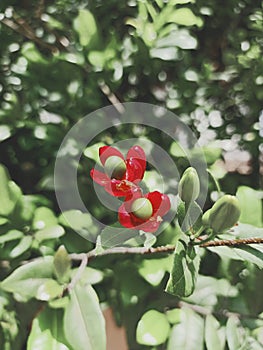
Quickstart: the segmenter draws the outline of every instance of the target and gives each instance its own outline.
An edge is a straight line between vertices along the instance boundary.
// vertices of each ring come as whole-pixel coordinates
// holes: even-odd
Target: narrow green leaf
[[[14,182],[9,180],[9,176],[7,171],[5,167],[4,166],[0,164],[0,194],[1,192],[0,201],[0,215],[3,216],[8,216],[14,210],[16,203],[18,200],[22,195],[22,193],[20,189]]]
[[[205,338],[206,346],[207,350],[224,350],[225,348],[225,338],[223,332],[221,331],[225,329],[220,329],[220,325],[219,323],[214,316],[210,315],[209,314],[206,318],[205,323]]]
[[[195,286],[196,280],[198,273],[200,261],[200,257],[197,253],[197,247],[189,246],[186,237],[185,240],[179,240],[174,254],[174,260],[172,269],[169,280],[166,287],[166,292],[181,297],[185,297],[189,296],[193,293]]]
[[[173,326],[169,339],[168,343],[167,350],[204,350],[204,322],[203,318],[190,309],[186,308],[181,308],[181,322]]]
[[[161,344],[165,342],[168,336],[170,330],[170,326],[168,321],[165,315],[155,310],[148,310],[142,317],[139,322],[137,326],[136,333],[136,341],[140,344],[151,346],[156,346]]]
[[[71,265],[71,260],[64,246],[63,245],[59,247],[59,248],[55,254],[54,257],[54,270],[55,274],[57,277],[59,282],[64,283],[62,282],[66,282],[69,280],[69,276]]]
[[[69,303],[66,308],[64,319],[64,332],[69,343],[73,349],[82,350],[106,350],[106,343],[105,322],[100,307],[98,298],[94,290],[90,285],[82,286],[78,284],[71,293]]]
[[[19,239],[23,237],[23,232],[16,230],[11,230],[9,231],[5,234],[0,236],[0,244],[3,244],[10,241]]]
[[[243,342],[243,340],[240,333],[238,328],[239,324],[239,323],[236,316],[230,316],[228,320],[226,326],[226,332],[227,342],[229,350],[238,350],[241,346]]]
[[[30,334],[28,339],[27,346],[27,350],[72,350],[67,344],[63,330],[63,324],[61,321],[63,317],[63,313],[62,310],[51,309],[46,307],[34,320],[32,326]]]
[[[32,242],[32,237],[30,236],[24,236],[20,241],[17,246],[16,246],[11,250],[9,254],[10,258],[15,258],[21,255],[26,252],[26,251],[30,249]]]
[[[169,22],[174,22],[174,23],[186,26],[192,26],[198,23],[198,19],[194,14],[189,8],[180,8],[171,13],[171,14],[169,18]]]

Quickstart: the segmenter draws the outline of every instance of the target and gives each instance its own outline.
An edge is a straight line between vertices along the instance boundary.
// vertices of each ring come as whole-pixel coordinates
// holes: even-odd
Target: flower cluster
[[[130,229],[138,229],[147,232],[155,232],[162,221],[162,217],[170,210],[170,201],[168,196],[157,191],[151,192],[144,194],[139,184],[144,175],[146,167],[146,157],[144,151],[140,146],[137,145],[130,148],[125,159],[120,151],[113,147],[108,146],[100,147],[99,152],[100,160],[103,167],[103,172],[97,170],[93,168],[90,173],[93,181],[104,187],[107,192],[113,196],[118,197],[124,197],[124,201],[118,211],[118,218],[121,225]]]

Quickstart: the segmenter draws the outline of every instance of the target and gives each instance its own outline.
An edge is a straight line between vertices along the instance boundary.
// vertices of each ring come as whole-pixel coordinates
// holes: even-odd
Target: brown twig
[[[98,256],[101,256],[117,254],[139,254],[143,255],[148,254],[164,253],[168,253],[173,252],[176,248],[176,246],[166,245],[168,246],[163,246],[147,248],[143,247],[115,247],[104,250],[98,253],[96,249],[92,250],[86,254],[88,261]],[[203,248],[223,246],[228,246],[232,247],[251,244],[263,244],[263,238],[244,238],[246,239],[223,240],[212,241],[202,244],[198,245]],[[74,260],[82,260],[83,254],[71,254],[70,257]]]

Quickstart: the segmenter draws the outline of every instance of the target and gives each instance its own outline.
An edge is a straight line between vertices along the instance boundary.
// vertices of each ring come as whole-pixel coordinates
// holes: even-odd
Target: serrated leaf
[[[171,271],[169,280],[166,287],[166,292],[181,297],[185,297],[189,296],[193,293],[195,286],[196,280],[198,273],[200,261],[200,257],[197,253],[197,248],[193,246],[189,246],[186,237],[185,240],[179,240],[174,254],[174,259],[173,266]]]
[[[31,331],[28,339],[27,346],[27,350],[72,350],[67,344],[64,334],[63,330],[63,326],[61,320],[63,316],[62,310],[58,310],[46,308],[33,320]]]
[[[69,276],[71,265],[71,260],[64,246],[63,245],[59,247],[59,248],[55,254],[54,257],[54,270],[55,274],[57,277],[59,282],[64,283],[62,282],[67,282],[69,278]]]
[[[53,271],[53,257],[50,256],[42,258],[39,258],[22,266],[19,267],[4,280],[2,281],[0,285],[3,290],[9,292],[14,293],[19,295],[27,300],[36,296],[39,287],[49,279],[52,277]]]
[[[204,350],[204,322],[201,316],[200,316],[190,309],[186,308],[181,308],[181,322],[177,324],[172,328],[168,342],[167,350]]]
[[[84,350],[106,350],[106,343],[105,322],[100,307],[98,298],[94,290],[90,285],[84,286],[77,284],[70,295],[70,300],[65,310],[64,321],[64,332],[69,343],[73,349]]]
[[[142,317],[138,323],[136,331],[136,341],[140,344],[151,346],[156,346],[164,343],[168,336],[170,330],[170,326],[168,321],[165,315],[155,310],[148,310]]]

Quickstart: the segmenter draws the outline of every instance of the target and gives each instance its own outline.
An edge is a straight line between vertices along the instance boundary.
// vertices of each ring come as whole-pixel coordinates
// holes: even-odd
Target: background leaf
[[[104,320],[96,293],[90,285],[82,286],[78,284],[70,294],[70,301],[65,310],[64,323],[64,332],[69,343],[74,349],[83,350],[106,350],[106,337]]]

